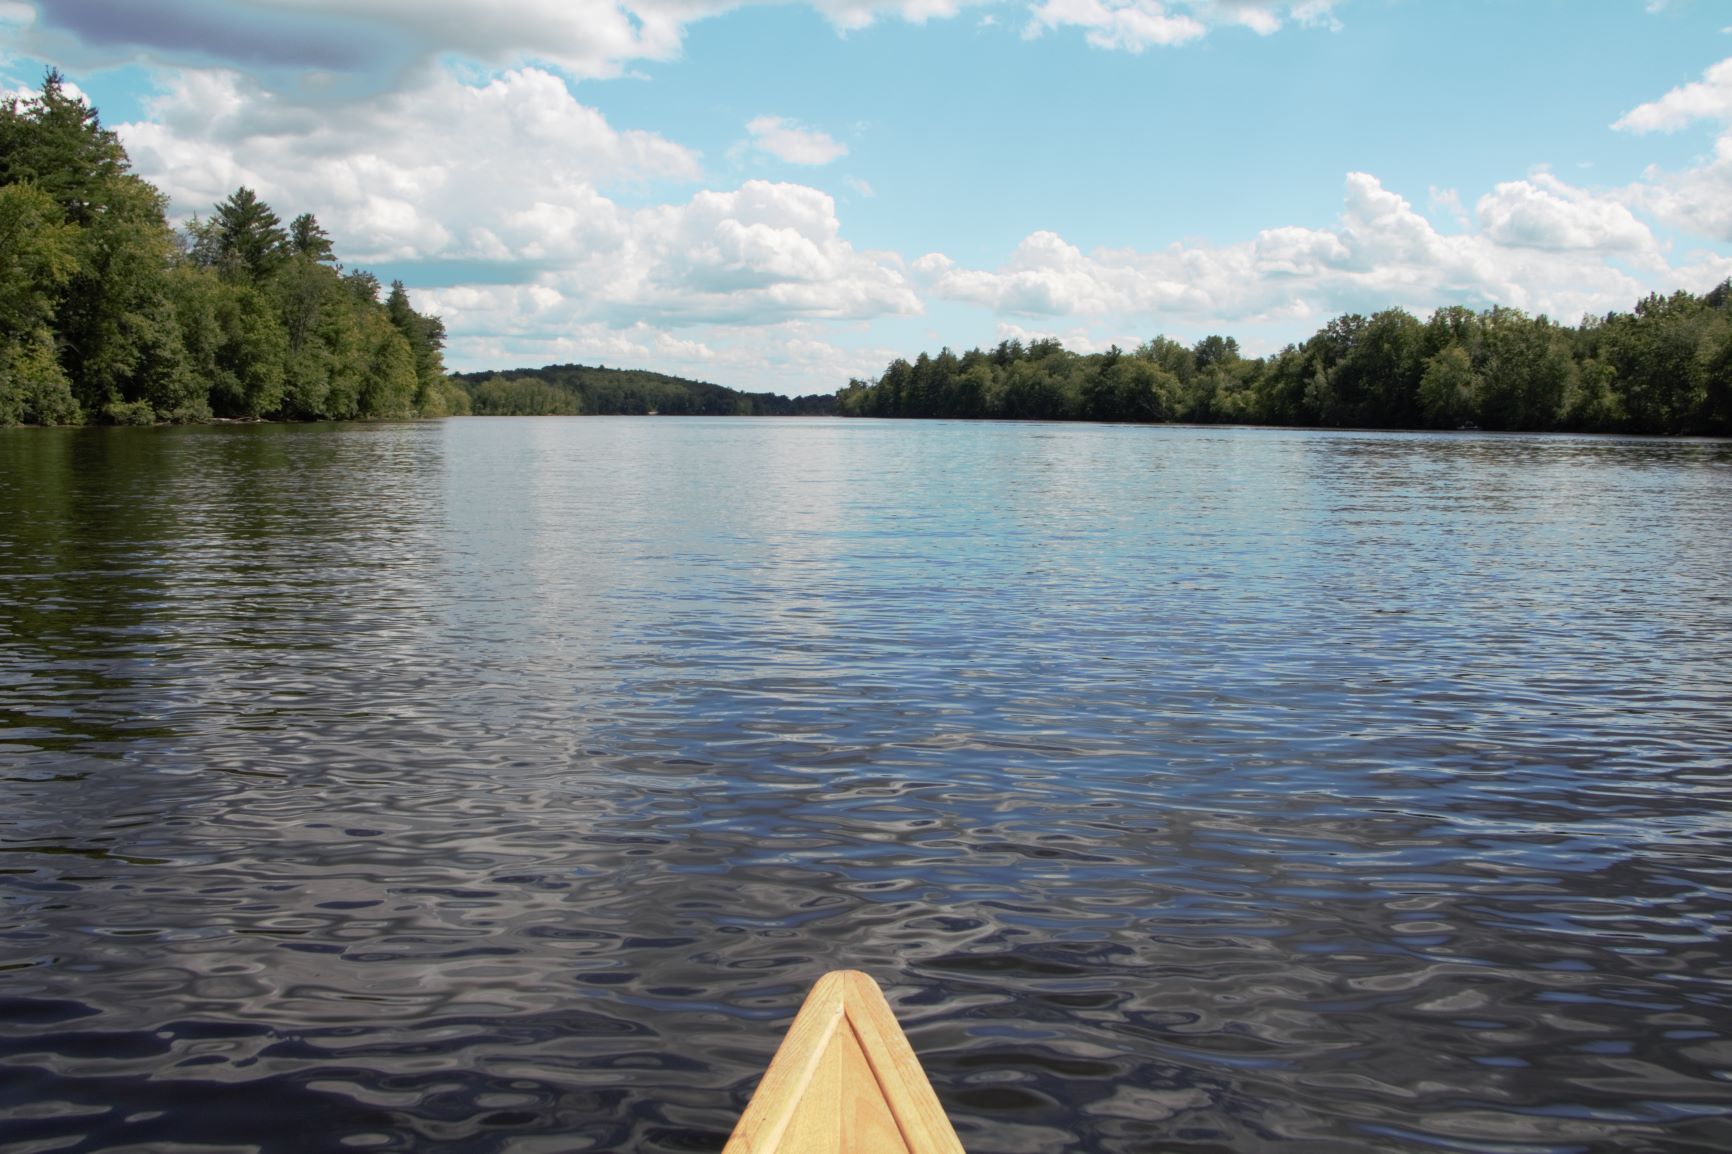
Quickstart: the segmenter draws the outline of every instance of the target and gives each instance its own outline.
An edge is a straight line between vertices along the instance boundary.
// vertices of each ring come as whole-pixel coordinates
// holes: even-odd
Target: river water
[[[1651,440],[823,420],[539,418],[406,424],[0,432],[0,1149],[7,1151],[717,1151],[808,985],[829,968],[864,968],[883,984],[970,1152],[1727,1151],[1732,1141],[1732,444]]]

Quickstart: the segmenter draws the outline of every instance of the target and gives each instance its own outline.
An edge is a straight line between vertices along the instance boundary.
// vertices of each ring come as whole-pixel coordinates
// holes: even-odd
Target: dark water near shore
[[[0,1151],[547,1152],[718,1150],[807,986],[829,967],[862,967],[883,983],[970,1151],[1728,1151],[1732,1138],[1732,444],[1587,439],[818,421],[543,419],[349,426],[0,432]]]

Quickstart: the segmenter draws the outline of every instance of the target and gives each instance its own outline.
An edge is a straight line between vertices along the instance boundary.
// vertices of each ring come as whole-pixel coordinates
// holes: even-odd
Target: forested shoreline
[[[230,418],[302,420],[440,416],[463,410],[468,398],[445,379],[442,321],[414,311],[400,281],[386,293],[370,272],[343,269],[324,230],[310,213],[287,224],[245,187],[178,232],[168,224],[163,193],[133,173],[118,137],[51,70],[36,98],[0,103],[0,424],[145,424]]]
[[[1188,345],[1160,335],[1133,349],[1078,355],[1051,338],[894,360],[876,380],[852,380],[835,394],[792,398],[638,370],[573,365],[446,375],[443,321],[415,310],[400,280],[385,290],[370,272],[344,269],[325,230],[309,212],[287,223],[245,186],[178,231],[168,224],[164,194],[135,174],[116,135],[50,70],[37,96],[0,103],[0,425],[193,422],[217,419],[300,420],[554,414],[777,415],[1269,424],[1294,426],[1732,435],[1732,279],[1701,296],[1681,291],[1571,326],[1509,308],[1444,307],[1423,322],[1400,308],[1336,317],[1310,338],[1266,357],[1246,357],[1233,337],[1213,335]]]
[[[1159,336],[1131,351],[1073,354],[1055,340],[1005,341],[993,348],[894,360],[876,381],[853,380],[838,393],[838,412],[847,416],[1215,423],[1402,429],[1462,429],[1698,435],[1732,435],[1732,285],[1731,279],[1705,294],[1649,295],[1627,313],[1613,312],[1572,327],[1501,306],[1477,313],[1460,305],[1440,309],[1424,322],[1399,308],[1334,318],[1312,337],[1268,357],[1243,357],[1235,338],[1215,335],[1188,345]]]
[[[831,415],[837,410],[835,394],[790,397],[775,393],[748,393],[709,382],[694,381],[650,371],[564,364],[497,372],[452,374],[451,381],[467,394],[474,415],[775,415]]]

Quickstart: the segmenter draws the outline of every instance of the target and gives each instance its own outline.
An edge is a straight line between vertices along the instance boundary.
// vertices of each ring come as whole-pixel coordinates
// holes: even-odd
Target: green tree
[[[1210,335],[1199,340],[1192,348],[1194,363],[1199,371],[1218,365],[1224,366],[1233,364],[1241,359],[1238,342],[1232,336]]]
[[[411,305],[406,288],[401,280],[393,280],[385,306],[390,322],[405,339],[412,355],[416,380],[413,404],[417,412],[424,412],[441,404],[445,374],[442,352],[445,340],[445,330],[441,317],[419,314]]]
[[[1505,430],[1546,430],[1558,426],[1573,370],[1567,344],[1546,317],[1531,318],[1517,309],[1495,307],[1481,317],[1481,350],[1475,364],[1479,382],[1475,419],[1482,428]]]
[[[61,292],[77,270],[78,229],[64,221],[56,203],[32,182],[0,186],[0,339],[12,338],[47,327],[54,319]]]
[[[407,340],[382,311],[370,310],[360,314],[360,361],[362,369],[358,393],[358,416],[366,418],[402,418],[412,416],[418,384],[413,353]]]
[[[242,186],[214,208],[210,223],[215,235],[217,252],[222,263],[220,269],[227,275],[244,277],[254,283],[260,283],[279,267],[290,252],[289,238],[275,212],[250,189]]]
[[[292,221],[288,233],[288,250],[295,258],[316,263],[335,263],[334,245],[328,233],[311,213],[302,213]]]
[[[32,183],[0,185],[0,425],[77,423],[83,417],[57,355],[52,329],[60,294],[77,269],[77,228],[65,222],[56,201]]]
[[[192,371],[207,384],[209,404],[216,415],[233,418],[257,418],[278,414],[283,407],[287,338],[271,298],[262,290],[251,285],[226,282],[213,270],[189,266],[177,270],[173,280],[175,308]]]
[[[50,68],[34,99],[12,99],[0,105],[0,185],[28,182],[36,185],[59,205],[65,222],[83,227],[102,211],[110,186],[127,175],[129,164],[116,134],[102,127],[97,111],[77,97],[67,94],[61,73]]]
[[[1433,428],[1453,429],[1470,420],[1475,411],[1478,380],[1470,356],[1460,344],[1452,343],[1426,360],[1418,389],[1418,408],[1426,424]]]

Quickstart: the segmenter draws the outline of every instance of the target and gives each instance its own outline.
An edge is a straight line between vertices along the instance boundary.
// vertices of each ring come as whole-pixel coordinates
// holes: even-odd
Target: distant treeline
[[[239,418],[334,419],[444,415],[461,409],[468,397],[444,379],[442,321],[416,312],[399,281],[382,302],[380,283],[366,271],[342,271],[326,232],[311,214],[298,215],[285,229],[275,212],[244,187],[178,234],[166,222],[164,195],[129,170],[129,159],[114,133],[50,71],[35,99],[0,102],[0,424],[133,423]]]
[[[1189,346],[1160,336],[1133,350],[1076,355],[1054,340],[1006,341],[992,349],[895,360],[876,381],[853,380],[837,395],[839,413],[854,416],[1230,423],[1347,427],[1573,431],[1724,435],[1732,432],[1732,284],[1731,279],[1700,298],[1687,292],[1649,296],[1628,312],[1587,318],[1573,328],[1502,306],[1478,313],[1460,306],[1441,309],[1424,323],[1401,309],[1337,317],[1304,342],[1263,358],[1244,358],[1232,337],[1209,336]]]
[[[745,393],[716,384],[694,381],[653,372],[567,364],[497,373],[453,374],[451,381],[465,392],[475,415],[824,415],[836,413],[836,396],[814,395],[791,398],[772,393]]]

